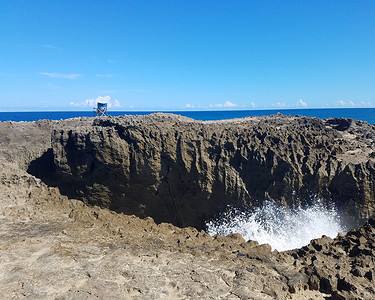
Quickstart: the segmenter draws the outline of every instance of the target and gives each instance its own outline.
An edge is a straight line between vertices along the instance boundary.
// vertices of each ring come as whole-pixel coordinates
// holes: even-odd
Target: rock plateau
[[[369,217],[375,213],[374,185],[375,163],[374,143],[375,127],[367,123],[349,119],[326,119],[278,115],[222,121],[204,122],[169,114],[155,114],[147,116],[133,116],[71,119],[63,121],[13,122],[0,122],[0,202],[0,299],[95,299],[99,298],[130,299],[375,299],[374,281],[375,253],[375,219]],[[335,238],[321,237],[302,248],[283,252],[272,251],[270,246],[247,241],[237,234],[211,237],[202,230],[206,221],[218,216],[228,205],[251,209],[268,199],[286,206],[308,205],[321,198],[327,206],[336,206],[346,224],[363,225]]]

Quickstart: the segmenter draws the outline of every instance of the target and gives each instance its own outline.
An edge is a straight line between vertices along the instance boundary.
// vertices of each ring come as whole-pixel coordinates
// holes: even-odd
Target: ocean
[[[162,111],[168,113],[172,113],[182,115],[197,120],[216,120],[238,118],[253,116],[269,115],[274,114],[279,112],[283,114],[298,115],[318,118],[323,119],[330,117],[335,118],[350,118],[369,122],[371,124],[375,124],[375,108],[328,108],[326,109],[292,109],[258,110],[226,110],[204,111]],[[0,112],[0,121],[35,121],[45,119],[58,120],[79,117],[90,117],[94,116],[93,111],[42,111],[38,112],[34,111],[28,112]],[[109,111],[108,115],[114,116],[127,115],[148,115],[157,111]]]

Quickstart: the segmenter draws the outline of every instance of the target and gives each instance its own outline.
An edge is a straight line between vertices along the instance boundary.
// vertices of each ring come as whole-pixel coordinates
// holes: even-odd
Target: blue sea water
[[[293,109],[271,110],[249,110],[197,111],[164,111],[168,113],[174,113],[198,120],[216,120],[238,118],[253,116],[270,115],[279,112],[283,114],[298,115],[324,119],[329,117],[336,118],[342,117],[355,119],[369,122],[371,124],[375,124],[375,108],[336,108],[334,109]],[[79,117],[93,117],[93,111],[46,111],[36,112],[0,112],[0,121],[35,121],[45,119],[58,120]],[[112,116],[129,115],[147,115],[156,111],[110,111],[108,114]]]

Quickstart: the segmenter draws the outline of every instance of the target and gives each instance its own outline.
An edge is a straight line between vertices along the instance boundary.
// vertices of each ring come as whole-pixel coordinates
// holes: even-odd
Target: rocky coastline
[[[365,122],[348,119],[320,119],[297,116],[276,115],[222,121],[202,122],[171,114],[153,114],[148,116],[133,116],[71,119],[62,121],[0,122],[1,205],[0,212],[0,254],[1,258],[0,293],[4,298],[21,299],[93,299],[98,298],[129,299],[374,299],[375,235],[375,186],[375,127]],[[203,231],[205,221],[215,217],[228,205],[251,209],[266,200],[277,202],[287,207],[309,205],[319,197],[327,205],[336,206],[344,222],[354,229],[333,239],[323,236],[303,248],[282,252],[272,251],[269,245],[245,240],[238,234],[211,237]]]

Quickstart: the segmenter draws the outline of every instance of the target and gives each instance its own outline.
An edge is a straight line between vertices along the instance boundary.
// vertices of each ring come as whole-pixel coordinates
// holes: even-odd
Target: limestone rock
[[[297,299],[374,299],[375,241],[375,217],[369,218],[364,225],[334,239],[322,237],[301,248],[284,252],[271,251],[270,245],[245,240],[237,234],[211,237],[198,227],[201,221],[230,202],[243,205],[256,205],[265,197],[278,198],[287,205],[297,202],[310,189],[333,200],[345,212],[345,204],[361,218],[373,211],[373,181],[372,126],[366,123],[343,119],[322,121],[315,119],[280,115],[222,122],[204,123],[170,115],[157,114],[152,116],[95,119],[81,118],[57,122],[43,121],[28,123],[0,122],[0,297],[7,299]],[[342,204],[336,196],[344,193],[338,183],[344,184],[346,199]],[[89,206],[81,201],[61,194],[60,189],[66,194],[76,196],[93,205]],[[197,224],[196,228],[175,226],[162,220],[169,220],[178,225]],[[129,214],[117,213],[104,207],[123,211]],[[144,218],[128,215],[133,211]],[[25,170],[39,176],[43,181],[29,174]],[[125,192],[116,198],[114,192]],[[161,218],[155,222],[150,216],[155,216]],[[171,212],[179,212],[175,220]],[[191,213],[199,215],[190,218]]]
[[[62,121],[57,124],[51,135],[51,148],[42,156],[31,163],[29,171],[50,185],[59,187],[61,192],[70,197],[81,199],[87,203],[142,217],[151,216],[157,223],[166,222],[181,226],[193,226],[204,229],[204,221],[215,217],[229,205],[239,207],[256,207],[266,199],[288,206],[308,205],[320,197],[329,206],[335,204],[345,222],[352,225],[361,223],[375,212],[374,182],[375,170],[374,140],[370,137],[375,136],[375,127],[365,122],[346,119],[335,119],[321,120],[314,118],[278,115],[247,118],[229,121],[202,122],[171,114],[154,114],[147,116],[133,116],[98,118],[84,118]]]

